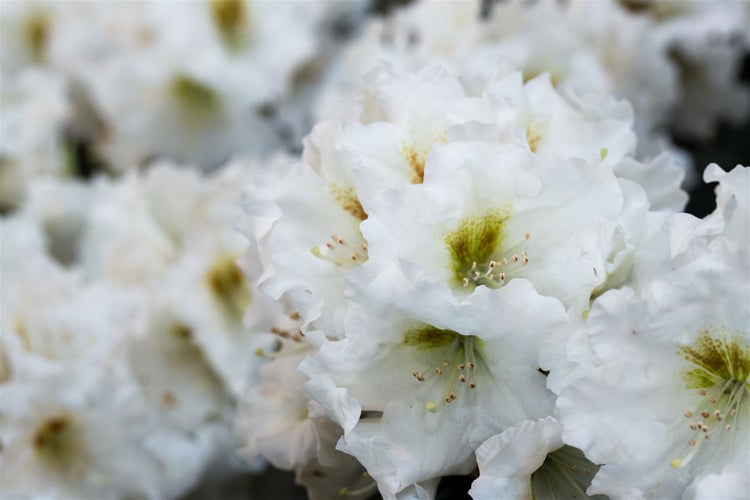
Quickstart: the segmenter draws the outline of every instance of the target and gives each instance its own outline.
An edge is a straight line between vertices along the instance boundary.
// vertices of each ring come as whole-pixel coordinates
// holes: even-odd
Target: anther
[[[464,375],[460,375],[459,377],[459,381],[462,382],[462,383],[466,381],[466,377]]]
[[[489,269],[494,269],[496,266],[496,261],[492,260],[494,261],[490,261],[489,265]]]
[[[469,385],[472,389],[476,388],[476,384],[475,382],[471,382]]]
[[[474,369],[475,367],[474,363],[470,363],[472,362],[468,363],[467,367],[470,369]]]
[[[706,396],[707,393],[706,390],[701,388],[701,389],[698,390],[698,394],[702,396]]]
[[[684,414],[684,416],[688,418],[692,417],[692,412],[690,411],[686,411]]]
[[[711,415],[707,412],[702,412],[701,415],[704,419],[708,419],[710,416]]]
[[[436,368],[435,371],[436,374],[438,375],[442,375],[442,370],[440,368]]]
[[[691,446],[695,446],[696,445],[696,441],[694,440],[690,440],[688,444]]]
[[[450,362],[447,360],[443,360],[442,363],[443,366],[449,366]]]
[[[469,283],[469,279],[467,278],[463,278],[463,285],[464,287],[468,287]]]
[[[464,370],[465,368],[465,367],[464,363],[460,363],[458,366],[459,370]]]
[[[530,232],[526,232],[525,234],[525,238],[527,241],[530,237]]]

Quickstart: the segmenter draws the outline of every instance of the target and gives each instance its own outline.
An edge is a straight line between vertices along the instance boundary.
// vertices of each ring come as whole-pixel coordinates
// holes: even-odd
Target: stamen
[[[427,373],[433,376],[442,376],[445,382],[440,399],[428,401],[425,405],[425,409],[431,412],[439,411],[445,405],[456,401],[460,395],[460,387],[468,382],[469,387],[473,389],[476,385],[472,375],[467,374],[467,368],[471,374],[476,367],[475,340],[474,336],[463,336],[459,335],[449,348],[454,352],[454,363],[446,359],[440,361],[441,366],[430,369]],[[412,376],[421,382],[429,378],[420,371],[413,371]],[[442,369],[447,366],[449,370]]]
[[[325,243],[311,249],[311,253],[322,260],[330,262],[338,266],[344,266],[349,267],[360,264],[368,259],[368,246],[366,242],[361,242],[358,244],[350,244],[342,237],[333,234]]]
[[[467,287],[471,284],[477,286],[484,285],[493,288],[497,288],[503,285],[507,276],[507,271],[513,271],[513,268],[507,267],[515,264],[526,266],[529,262],[528,254],[524,249],[519,253],[514,253],[510,258],[504,257],[497,259],[493,259],[484,264],[473,261],[470,268],[462,279],[462,283],[463,287]],[[501,270],[501,267],[506,269]]]

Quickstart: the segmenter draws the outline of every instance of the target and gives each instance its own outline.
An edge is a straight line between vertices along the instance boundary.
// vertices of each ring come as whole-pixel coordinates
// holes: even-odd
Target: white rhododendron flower
[[[645,183],[656,208],[675,210],[684,205],[684,195],[679,188],[680,173],[666,154],[647,166],[631,157],[635,142],[628,105],[604,96],[578,96],[557,92],[543,76],[524,84],[519,73],[510,72],[478,78],[472,86],[464,87],[459,79],[439,67],[429,66],[412,76],[383,68],[369,75],[368,86],[356,101],[350,116],[318,124],[306,139],[302,163],[268,170],[248,187],[245,208],[252,217],[251,234],[266,256],[260,283],[264,292],[275,298],[290,293],[306,324],[327,314],[325,329],[330,336],[335,330],[330,316],[341,316],[343,281],[349,270],[368,259],[368,243],[359,232],[358,224],[369,216],[373,200],[382,189],[424,182],[432,149],[445,142],[466,142],[465,150],[475,147],[468,141],[483,140],[477,147],[488,148],[491,142],[512,143],[552,162],[576,158],[602,165],[602,169],[612,168],[619,177]],[[625,194],[632,204],[645,206],[634,192],[640,189],[629,184]],[[498,155],[487,150],[473,154],[476,160]],[[446,187],[453,182],[450,172],[444,173]],[[305,197],[292,194],[305,185]],[[506,207],[491,207],[502,212]],[[533,230],[531,225],[520,234]],[[659,183],[649,182],[658,176]],[[306,218],[294,215],[305,212]]]
[[[313,378],[306,386],[311,394],[346,431],[337,448],[357,457],[377,483],[381,493],[392,498],[409,486],[421,484],[442,475],[469,473],[474,466],[473,450],[486,438],[522,420],[541,417],[549,413],[553,400],[544,386],[544,376],[538,372],[535,339],[564,319],[562,308],[557,301],[537,295],[526,280],[514,280],[503,289],[476,293],[473,301],[455,305],[443,304],[448,311],[428,310],[410,301],[407,292],[388,289],[388,285],[373,282],[370,286],[390,291],[392,302],[384,297],[358,297],[346,327],[346,339],[324,342],[317,355],[303,363],[300,369]],[[440,316],[446,312],[454,321],[446,323]]]
[[[623,228],[631,210],[645,214],[645,201],[636,186],[617,179],[606,166],[598,162],[590,164],[577,160],[555,163],[537,158],[517,146],[465,141],[435,147],[424,184],[399,191],[385,191],[362,228],[373,257],[411,263],[409,279],[448,293],[455,301],[482,285],[496,289],[515,278],[528,278],[540,293],[556,297],[568,308],[584,311],[594,289],[603,285],[609,274],[617,273],[618,259],[610,260],[616,240],[613,235],[628,232]],[[599,207],[596,214],[585,209],[591,204]]]
[[[673,268],[656,275],[639,296],[627,288],[606,293],[595,301],[585,329],[597,361],[572,383],[560,389],[556,412],[563,425],[563,441],[581,448],[592,461],[605,464],[594,479],[590,492],[622,497],[680,496],[689,487],[695,492],[711,475],[722,474],[730,484],[742,485],[744,480],[733,475],[731,464],[747,470],[750,411],[750,311],[742,305],[750,302],[747,238],[750,216],[748,168],[739,166],[729,173],[717,175],[717,168],[707,168],[705,180],[720,180],[717,211],[704,220],[676,218],[672,228]]]
[[[0,468],[4,494],[19,498],[51,497],[55,498],[88,497],[109,498],[135,495],[150,498],[159,498],[159,464],[142,445],[149,428],[135,396],[134,386],[123,380],[114,380],[101,376],[72,379],[55,374],[26,373],[23,378],[3,387],[2,407],[3,417],[2,439],[4,448]]]

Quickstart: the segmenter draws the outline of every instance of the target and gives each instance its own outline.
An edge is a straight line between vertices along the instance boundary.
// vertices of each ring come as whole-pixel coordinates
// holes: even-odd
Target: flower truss
[[[411,72],[385,65],[369,73],[349,112],[317,125],[306,140],[302,160],[277,173],[262,172],[246,190],[245,202],[253,254],[263,262],[256,273],[260,290],[290,307],[302,319],[297,348],[276,351],[268,381],[279,380],[282,360],[307,351],[298,369],[310,379],[297,394],[299,408],[320,406],[297,420],[331,418],[341,429],[336,448],[356,458],[373,482],[357,489],[341,484],[346,495],[365,495],[377,488],[385,498],[432,497],[441,476],[480,472],[470,492],[477,498],[571,495],[652,496],[676,494],[658,474],[669,473],[684,487],[700,488],[701,463],[727,463],[709,469],[726,477],[739,469],[735,459],[745,448],[726,430],[724,459],[701,455],[702,441],[722,441],[711,424],[744,428],[747,340],[740,329],[747,323],[747,308],[722,321],[711,318],[747,294],[747,211],[747,176],[743,166],[722,178],[715,167],[707,171],[706,181],[721,180],[720,210],[703,221],[679,213],[685,198],[679,188],[680,171],[666,154],[647,165],[637,159],[631,115],[614,99],[554,89],[546,75],[527,80],[514,71],[455,74],[434,64]],[[657,454],[652,443],[660,442],[647,410],[669,405],[668,379],[703,397],[673,415],[699,415],[699,420],[682,422],[692,435]],[[637,296],[660,298],[683,325],[706,324],[688,339],[683,328],[667,326],[669,313],[646,313]],[[246,443],[248,453],[274,458],[278,445],[261,445],[273,436],[256,423]],[[713,252],[735,263],[726,278],[707,274],[699,290],[687,283],[717,269]],[[615,311],[638,310],[638,334]],[[676,368],[672,380],[661,376],[666,356],[674,356]],[[618,344],[618,330],[628,333],[622,342],[643,343],[643,352]],[[601,374],[614,362],[627,380]],[[642,377],[653,382],[633,393],[625,390]],[[624,409],[647,398],[657,399],[641,411]],[[719,235],[723,226],[735,228],[734,244]],[[661,470],[653,461],[672,453]],[[689,301],[689,314],[675,315]],[[663,352],[653,345],[669,339]],[[723,283],[722,290],[711,289],[710,282]],[[257,405],[258,391],[246,395]],[[312,440],[317,426],[307,426]],[[727,305],[713,306],[720,296]]]
[[[750,112],[746,65],[750,46],[750,4],[747,0],[379,1],[144,0],[137,2],[68,2],[3,0],[0,8],[0,497],[37,499],[223,498],[267,493],[286,498],[275,469],[287,470],[312,500],[385,498],[566,499],[750,498],[750,170],[730,156],[698,173],[701,145],[728,139]],[[688,193],[709,192],[717,184],[704,211]]]

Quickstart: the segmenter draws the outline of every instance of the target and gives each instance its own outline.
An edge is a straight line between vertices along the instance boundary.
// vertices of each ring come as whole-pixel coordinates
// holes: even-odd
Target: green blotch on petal
[[[246,6],[244,0],[210,0],[210,10],[213,21],[219,32],[223,42],[227,47],[233,50],[237,50],[241,47],[250,15]]]
[[[211,88],[194,78],[188,75],[181,74],[175,77],[172,82],[172,92],[179,104],[185,108],[185,110],[200,114],[213,112],[219,107],[219,98]]]
[[[462,220],[456,229],[445,237],[445,242],[451,255],[451,265],[455,278],[460,285],[472,270],[472,263],[484,264],[491,260],[501,246],[504,233],[504,224],[510,215],[499,210],[493,210],[482,215],[468,217]]]
[[[726,329],[706,328],[693,345],[680,348],[680,354],[694,366],[683,374],[688,389],[712,388],[722,381],[732,380],[742,383],[747,382],[750,377],[750,346],[741,342],[739,333],[735,335],[729,335]]]
[[[453,331],[440,329],[431,325],[424,324],[411,329],[404,333],[404,339],[400,346],[409,347],[413,347],[422,350],[433,349],[443,347],[450,345],[461,335]]]
[[[214,297],[223,308],[229,317],[236,320],[240,320],[244,311],[251,301],[251,293],[245,277],[241,270],[237,265],[233,257],[224,257],[217,260],[211,268],[207,271],[205,278],[209,289]]]
[[[36,12],[27,19],[24,28],[24,32],[26,39],[33,61],[37,63],[43,62],[46,57],[47,48],[49,37],[50,20],[48,14],[43,12]]]

